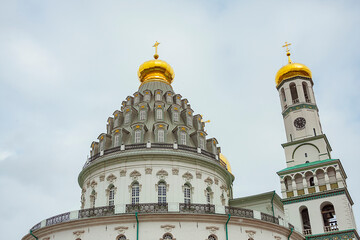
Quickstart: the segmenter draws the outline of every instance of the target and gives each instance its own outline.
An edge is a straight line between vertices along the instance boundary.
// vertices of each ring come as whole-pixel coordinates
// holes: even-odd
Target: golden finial
[[[155,51],[154,58],[157,59],[158,59],[159,55],[158,56],[157,50],[158,46],[160,43],[156,41],[156,43],[152,46],[155,47]]]
[[[289,46],[292,44],[290,43],[285,42],[285,43],[286,44],[281,47],[286,47],[286,51],[288,58],[288,63],[291,64],[292,62],[290,58],[290,51],[288,47]]]
[[[210,120],[205,121],[202,119],[203,117],[203,115],[201,115],[201,121],[203,123],[210,123]]]

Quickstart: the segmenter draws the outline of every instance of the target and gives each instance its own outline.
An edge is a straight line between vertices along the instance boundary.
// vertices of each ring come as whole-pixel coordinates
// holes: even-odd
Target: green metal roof
[[[278,171],[278,173],[292,170],[301,168],[305,167],[309,167],[314,165],[330,162],[335,160],[339,160],[337,159],[327,159],[325,160],[321,160],[313,162],[312,162],[301,164],[294,166],[286,168],[282,170]]]

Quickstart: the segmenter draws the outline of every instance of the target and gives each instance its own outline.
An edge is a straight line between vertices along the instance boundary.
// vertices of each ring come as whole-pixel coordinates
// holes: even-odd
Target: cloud
[[[15,155],[15,153],[10,151],[6,151],[0,150],[0,162],[4,161]]]

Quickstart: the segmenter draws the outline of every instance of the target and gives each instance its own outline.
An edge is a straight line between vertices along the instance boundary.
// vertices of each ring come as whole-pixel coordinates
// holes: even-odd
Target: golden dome
[[[146,82],[157,81],[163,82],[168,84],[172,84],[175,75],[174,72],[173,68],[166,62],[162,60],[154,59],[155,60],[150,60],[145,62],[139,67],[138,74],[139,79],[142,84]]]
[[[230,164],[227,158],[221,153],[219,154],[220,158],[220,163],[225,165],[229,173],[230,172],[232,175],[232,172]]]
[[[302,64],[298,63],[290,63],[280,68],[281,69],[277,72],[275,80],[277,86],[284,80],[292,77],[299,76],[310,78],[312,77],[312,74],[309,68],[306,66]]]

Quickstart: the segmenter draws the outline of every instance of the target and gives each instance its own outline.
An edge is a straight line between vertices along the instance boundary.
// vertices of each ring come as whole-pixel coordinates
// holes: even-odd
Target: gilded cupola
[[[275,78],[276,86],[280,86],[281,82],[287,79],[298,76],[309,78],[312,78],[312,74],[309,68],[306,66],[302,64],[298,63],[293,63],[290,58],[290,52],[288,47],[292,44],[285,42],[285,45],[282,47],[286,47],[286,51],[288,58],[288,64],[279,69],[277,73]]]
[[[157,58],[159,58],[159,56],[157,52],[157,48],[159,44],[160,43],[156,42],[153,47],[155,47],[155,52],[154,59],[145,62],[139,67],[138,74],[139,79],[142,85],[143,84],[149,82],[155,81],[162,82],[166,83],[170,85],[173,81],[175,75],[174,72],[173,68],[166,62]]]

